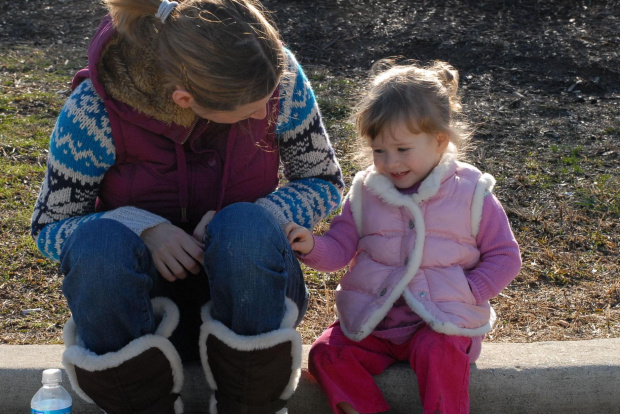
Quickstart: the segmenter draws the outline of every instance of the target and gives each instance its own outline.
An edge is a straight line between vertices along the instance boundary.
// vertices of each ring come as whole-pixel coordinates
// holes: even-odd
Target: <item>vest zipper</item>
[[[184,145],[188,140],[192,134],[200,118],[198,117],[196,117],[196,118],[193,122],[188,133],[184,139],[181,143],[181,145]]]
[[[190,128],[190,129],[184,140],[179,145],[178,143],[176,148],[177,162],[177,169],[179,188],[179,199],[181,211],[181,222],[187,222],[187,208],[189,201],[187,168],[186,159],[184,151],[184,144],[188,141],[196,127],[199,120],[197,116]]]

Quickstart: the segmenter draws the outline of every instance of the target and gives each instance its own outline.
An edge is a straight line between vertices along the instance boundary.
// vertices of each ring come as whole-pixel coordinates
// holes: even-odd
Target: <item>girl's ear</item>
[[[448,146],[450,142],[450,138],[448,134],[444,132],[438,132],[437,134],[438,146],[437,151],[441,153],[444,153],[448,147]]]
[[[172,98],[175,103],[182,108],[187,109],[185,108],[190,108],[193,103],[193,98],[191,94],[186,90],[178,86],[172,94]]]

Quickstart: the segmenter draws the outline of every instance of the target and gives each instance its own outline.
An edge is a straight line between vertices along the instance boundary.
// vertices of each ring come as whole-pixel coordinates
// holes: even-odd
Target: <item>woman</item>
[[[73,316],[65,329],[65,362],[74,390],[109,413],[182,413],[179,394],[182,384],[182,360],[201,358],[209,384],[214,391],[212,412],[286,412],[285,403],[296,387],[300,368],[301,340],[295,329],[307,308],[307,293],[299,265],[280,226],[292,220],[310,228],[339,206],[343,185],[340,169],[326,133],[310,85],[292,54],[286,49],[257,2],[246,0],[187,0],[180,3],[155,0],[105,0],[110,14],[104,18],[89,48],[89,65],[75,76],[71,93],[52,132],[47,171],[32,218],[32,234],[44,256],[60,262],[64,278],[63,291]],[[278,170],[281,162],[286,183],[280,186]]]

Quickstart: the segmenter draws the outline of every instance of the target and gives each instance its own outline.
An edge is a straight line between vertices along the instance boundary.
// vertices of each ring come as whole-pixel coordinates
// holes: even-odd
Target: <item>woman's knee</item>
[[[285,241],[284,233],[271,213],[268,212],[265,208],[254,203],[241,202],[230,205],[218,212],[213,218],[206,231],[206,244],[213,241],[224,240],[228,241],[228,248],[235,249],[242,249],[246,246],[250,246],[269,241],[273,243],[274,240],[281,242]]]
[[[99,219],[80,224],[66,240],[60,255],[60,261],[63,266],[82,261],[86,261],[92,265],[110,264],[125,256],[137,257],[146,246],[140,237],[124,225],[114,220],[104,219]]]
[[[127,273],[149,274],[148,279],[152,279],[156,273],[153,266],[148,249],[142,240],[132,231],[125,226],[113,220],[102,219],[83,223],[66,239],[60,256],[61,270],[65,277],[63,284],[63,291],[66,295],[73,291],[84,291],[83,285],[93,288],[104,289],[106,285],[110,285],[117,289],[125,283],[137,282],[126,277]],[[145,288],[149,287],[150,280],[144,280]]]

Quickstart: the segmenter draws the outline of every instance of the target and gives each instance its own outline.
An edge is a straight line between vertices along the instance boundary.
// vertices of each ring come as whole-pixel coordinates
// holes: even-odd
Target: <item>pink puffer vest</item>
[[[422,183],[417,194],[407,195],[400,193],[387,178],[371,168],[357,174],[348,196],[360,237],[357,252],[350,269],[342,278],[335,297],[342,329],[349,338],[358,341],[368,336],[390,310],[397,299],[403,296],[411,309],[436,331],[445,334],[478,337],[489,331],[496,318],[488,302],[477,304],[464,274],[477,265],[479,258],[476,237],[481,217],[483,200],[486,192],[491,190],[494,183],[493,177],[482,173],[473,166],[455,161],[453,155],[445,155],[440,163]]]

